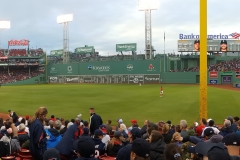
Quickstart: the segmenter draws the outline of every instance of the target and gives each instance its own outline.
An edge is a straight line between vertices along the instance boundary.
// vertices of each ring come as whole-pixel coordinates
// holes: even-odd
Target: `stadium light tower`
[[[10,21],[0,21],[0,50],[1,48],[1,32],[6,29],[10,29]]]
[[[152,34],[151,17],[151,11],[154,10],[158,10],[159,0],[138,0],[138,10],[141,11],[145,11],[145,59],[152,59],[152,52],[153,48],[152,43]]]
[[[69,38],[68,27],[68,23],[72,21],[73,19],[73,15],[71,14],[65,14],[67,15],[62,15],[57,17],[57,23],[62,24],[63,24],[63,63],[68,63],[69,61]]]

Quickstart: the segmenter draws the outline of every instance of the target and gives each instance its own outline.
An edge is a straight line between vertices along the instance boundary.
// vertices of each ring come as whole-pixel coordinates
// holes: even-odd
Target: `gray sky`
[[[30,48],[42,48],[49,53],[49,50],[62,49],[62,26],[56,22],[57,16],[64,14],[73,14],[73,22],[69,22],[69,47],[71,52],[77,47],[81,47],[85,45],[94,46],[96,51],[99,51],[101,55],[112,55],[116,54],[115,45],[121,43],[137,43],[137,53],[144,52],[145,35],[144,16],[144,12],[137,11],[137,0],[23,0],[19,1],[13,0],[1,0],[0,11],[0,20],[11,20],[11,29],[2,31],[1,38],[2,48],[7,48],[7,42],[12,39],[26,39],[30,40]],[[164,40],[163,36],[165,30],[166,44],[166,53],[177,52],[177,41],[179,38],[179,33],[186,34],[199,34],[199,0],[160,0],[159,9],[152,12],[152,43],[158,53],[163,53],[164,47]],[[240,0],[208,0],[208,34],[218,34],[220,33],[229,35],[234,32],[240,33],[240,17],[238,13],[240,4]]]

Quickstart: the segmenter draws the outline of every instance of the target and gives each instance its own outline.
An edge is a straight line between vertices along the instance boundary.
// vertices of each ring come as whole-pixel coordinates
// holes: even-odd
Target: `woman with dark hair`
[[[159,131],[153,130],[152,130],[149,138],[150,140],[151,147],[150,154],[150,159],[153,160],[164,160],[164,150],[166,145],[163,139],[163,137]]]
[[[182,158],[182,154],[181,150],[178,146],[178,145],[174,143],[169,143],[171,144],[166,145],[164,152],[164,154],[165,160],[183,160]]]
[[[31,154],[34,159],[35,160],[41,160],[43,159],[43,155],[47,148],[46,141],[47,143],[47,137],[46,133],[44,129],[44,125],[45,121],[44,121],[48,112],[46,108],[44,107],[40,107],[36,112],[34,116],[31,119],[30,127],[29,128],[30,134],[30,138],[29,147]]]

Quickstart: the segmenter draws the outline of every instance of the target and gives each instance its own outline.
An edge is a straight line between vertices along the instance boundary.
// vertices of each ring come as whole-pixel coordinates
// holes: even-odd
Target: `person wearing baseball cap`
[[[195,40],[194,43],[194,50],[193,51],[199,52],[200,50],[200,40]]]
[[[94,133],[94,136],[93,140],[95,144],[95,149],[98,153],[96,155],[97,157],[96,158],[104,154],[105,152],[105,143],[102,142],[103,134],[104,134],[100,129],[96,129]]]
[[[74,144],[75,148],[77,148],[77,154],[78,158],[75,160],[96,160],[98,159],[94,158],[95,154],[95,146],[94,142],[91,137],[83,136],[84,137],[80,137],[77,143]]]
[[[129,139],[130,143],[120,149],[118,152],[116,160],[130,160],[130,155],[133,141],[137,139],[137,138],[141,138],[141,133],[139,128],[133,128],[129,133]]]
[[[237,133],[233,132],[234,133],[231,133],[225,136],[222,140],[222,141],[225,145],[227,147],[228,151],[231,156],[239,156],[240,141],[240,137]]]
[[[220,45],[220,51],[223,52],[227,52],[228,51],[227,42],[226,40],[221,40]]]
[[[106,125],[100,125],[99,128],[103,133],[103,135],[102,142],[105,143],[106,148],[108,144],[109,143],[111,138],[110,137],[107,133],[106,126]]]
[[[133,129],[131,128],[138,127],[138,123],[137,120],[134,119],[130,121],[132,124],[132,126],[128,128],[128,132],[129,132]]]
[[[131,153],[131,160],[137,160],[141,158],[143,160],[150,160],[150,150],[151,146],[150,145],[146,140],[139,138],[135,140],[134,140],[132,144]]]

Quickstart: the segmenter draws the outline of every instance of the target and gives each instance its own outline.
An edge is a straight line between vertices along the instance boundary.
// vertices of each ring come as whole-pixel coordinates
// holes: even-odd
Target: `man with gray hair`
[[[183,137],[183,138],[187,136],[187,121],[185,120],[181,120],[180,123],[180,127],[181,133],[180,131],[181,137]]]
[[[223,136],[224,137],[229,134],[233,132],[234,132],[231,128],[231,121],[226,119],[225,118],[224,125],[221,129],[219,134]]]

